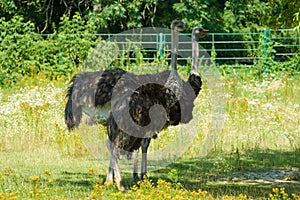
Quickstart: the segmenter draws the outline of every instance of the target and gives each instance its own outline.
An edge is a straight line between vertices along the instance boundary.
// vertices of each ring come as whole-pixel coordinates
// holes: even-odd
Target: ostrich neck
[[[192,67],[191,74],[195,74],[198,75],[198,66],[199,50],[199,45],[196,39],[196,37],[193,33],[192,40]]]
[[[170,102],[169,100],[170,106],[171,106],[175,105],[179,98],[181,97],[183,84],[181,79],[177,71],[177,62],[178,44],[178,33],[176,30],[172,29],[172,38],[171,36],[172,44],[172,51],[171,58],[172,68],[168,79],[166,83],[166,87],[172,90],[175,95],[169,98]]]
[[[171,56],[172,70],[177,70],[177,65],[178,43],[178,32],[176,30],[172,29],[171,42],[171,49],[172,51]]]

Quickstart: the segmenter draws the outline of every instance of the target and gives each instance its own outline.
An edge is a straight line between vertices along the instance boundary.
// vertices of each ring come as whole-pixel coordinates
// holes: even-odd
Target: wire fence
[[[291,57],[299,53],[300,45],[300,32],[293,29],[281,29],[277,30],[265,29],[261,32],[237,33],[208,33],[207,37],[200,40],[199,43],[202,47],[199,51],[206,51],[209,55],[214,56],[214,60],[217,65],[225,64],[238,66],[244,64],[253,64],[254,61],[260,59],[264,59],[270,56],[274,57],[275,61],[283,62],[287,60]],[[121,56],[125,54],[127,59],[133,62],[139,59],[150,62],[156,60],[161,62],[170,61],[171,33],[162,32],[164,33],[146,34],[142,34],[142,38],[140,33],[130,34],[95,34],[94,36],[103,38],[101,40],[114,41],[118,46],[117,52],[120,54],[116,59],[122,59]],[[186,63],[191,56],[191,34],[179,34],[179,62]],[[143,58],[136,58],[136,52],[140,52]],[[59,34],[55,36],[57,40],[62,40]],[[65,51],[64,47],[60,47],[60,52]],[[50,35],[44,34],[43,37],[47,37]],[[62,57],[59,62],[62,63]],[[273,50],[270,51],[270,46]],[[58,42],[60,45],[62,42]]]

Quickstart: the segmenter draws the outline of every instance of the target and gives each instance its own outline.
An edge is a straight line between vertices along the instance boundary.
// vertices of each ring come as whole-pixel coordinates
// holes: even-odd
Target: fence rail
[[[285,29],[275,30],[265,29],[261,32],[249,33],[208,33],[208,36],[198,43],[203,47],[201,51],[205,51],[210,55],[214,52],[216,64],[231,64],[235,65],[246,64],[252,64],[255,60],[268,57],[272,53],[276,61],[284,61],[288,58],[300,52],[300,32],[293,29]],[[120,54],[129,53],[128,60],[133,61],[138,60],[133,54],[138,51],[143,54],[142,59],[146,61],[151,61],[157,59],[166,61],[170,61],[169,53],[170,55],[171,37],[170,33],[156,33],[154,34],[128,34],[97,34],[93,35],[108,41],[115,41],[119,47],[118,51]],[[190,34],[179,34],[179,61],[187,61],[191,55],[191,43]],[[268,51],[271,45],[273,49],[273,52]],[[47,37],[50,35],[42,34],[43,37]],[[60,35],[55,36],[59,41]]]

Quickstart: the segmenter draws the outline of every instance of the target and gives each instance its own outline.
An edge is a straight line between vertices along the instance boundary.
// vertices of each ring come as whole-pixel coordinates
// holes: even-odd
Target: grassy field
[[[105,179],[108,164],[105,144],[106,136],[105,129],[100,126],[89,127],[83,126],[77,131],[67,132],[64,123],[65,90],[68,82],[64,80],[52,81],[44,81],[42,77],[34,79],[26,79],[13,88],[1,88],[0,93],[0,199],[22,199],[26,198],[47,199],[150,199],[300,199],[300,77],[296,75],[292,76],[287,74],[279,77],[270,75],[258,79],[253,77],[249,71],[233,71],[221,77],[224,89],[224,101],[225,109],[223,125],[219,133],[210,137],[214,117],[211,91],[208,80],[196,101],[195,118],[190,124],[177,127],[172,127],[160,133],[158,138],[150,144],[150,152],[156,152],[172,143],[172,147],[180,152],[180,158],[167,160],[171,164],[149,172],[147,181],[140,183],[138,187],[131,184],[131,173],[122,173],[127,192],[123,193],[119,192],[115,187],[102,183]],[[291,171],[292,173],[280,178],[281,182],[270,181],[265,177],[254,179],[245,180],[241,178],[250,172],[257,175],[275,171]],[[97,137],[100,143],[88,143]],[[153,165],[162,159],[158,158]],[[193,133],[193,137],[185,135]],[[204,145],[208,141],[210,145]]]

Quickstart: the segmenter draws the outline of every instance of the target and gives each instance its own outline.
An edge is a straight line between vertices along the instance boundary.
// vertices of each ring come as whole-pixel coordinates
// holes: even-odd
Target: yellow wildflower
[[[133,199],[132,195],[129,193],[128,193],[124,195],[124,198],[127,199]]]
[[[166,193],[163,195],[164,199],[171,199],[171,195]]]
[[[110,181],[106,182],[105,181],[104,186],[112,186],[114,184]]]
[[[181,197],[183,196],[177,195],[172,199],[175,200],[185,200],[186,198]]]
[[[189,193],[194,197],[195,197],[199,194],[195,191],[193,191]]]
[[[34,189],[31,189],[29,192],[30,195],[33,195],[34,193]]]
[[[95,170],[93,168],[89,168],[88,171],[89,176],[90,175],[95,173]]]
[[[0,200],[4,200],[7,199],[5,194],[4,193],[0,193]]]
[[[39,181],[39,176],[30,176],[30,183],[35,183]]]
[[[221,199],[226,200],[232,200],[232,197],[231,197],[227,195]]]
[[[300,195],[294,194],[292,194],[293,199],[298,200],[300,200]]]
[[[94,192],[93,191],[89,197],[89,199],[96,199],[97,198],[97,194]]]
[[[17,199],[18,194],[15,192],[13,192],[9,194],[9,198],[10,200]]]
[[[277,193],[276,194],[280,191],[279,190],[278,188],[274,188],[272,189],[273,193]]]
[[[246,200],[247,198],[247,196],[243,194],[239,194],[238,199],[241,200]]]
[[[134,185],[130,188],[134,191],[138,190],[138,189],[137,185]]]
[[[51,172],[49,170],[45,170],[42,172],[46,175],[51,175]]]

